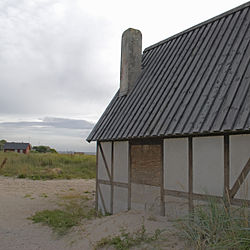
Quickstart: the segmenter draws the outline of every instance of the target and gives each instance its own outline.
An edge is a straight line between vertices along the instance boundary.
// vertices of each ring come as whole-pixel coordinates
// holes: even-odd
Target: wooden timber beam
[[[129,147],[128,158],[129,156],[128,163],[128,210],[132,209],[131,208],[131,143],[129,140],[128,144],[129,142]]]
[[[110,211],[112,215],[113,213],[113,208],[114,192],[114,185],[113,181],[114,177],[114,143],[112,140],[111,145],[111,174],[110,178],[111,184],[111,192],[110,207]]]
[[[229,170],[230,165],[230,161],[229,154],[230,156],[229,147],[229,137],[230,136],[226,135],[224,137],[224,195],[224,199],[230,203],[229,190],[230,172],[230,168]]]
[[[98,156],[99,146],[99,142],[97,142],[96,151],[96,188],[95,203],[95,208],[97,212],[98,210]]]
[[[246,178],[250,170],[250,157],[242,171],[238,177],[229,193],[230,197],[233,198],[234,198],[234,197],[238,191],[240,187]]]
[[[164,153],[164,149],[163,145],[164,141],[162,139],[161,144],[161,175],[160,192],[161,208],[161,216],[165,216],[165,206],[164,189],[164,162],[163,164],[164,160]]]
[[[193,202],[193,139],[194,138],[190,137],[188,139],[188,190],[189,208],[189,212],[192,212],[194,207]]]
[[[128,188],[128,183],[117,182],[113,181],[113,185],[115,186],[124,188]],[[111,181],[99,179],[98,182],[99,183],[101,184],[112,185],[112,182]]]
[[[192,197],[193,200],[208,201],[212,199],[223,202],[223,197],[214,195],[202,194],[194,193],[193,192]],[[165,195],[174,197],[181,198],[189,199],[189,194],[188,192],[180,191],[165,189],[164,192]],[[250,200],[238,199],[233,198],[232,200],[231,198],[231,204],[234,205],[247,205],[249,208],[250,206]]]

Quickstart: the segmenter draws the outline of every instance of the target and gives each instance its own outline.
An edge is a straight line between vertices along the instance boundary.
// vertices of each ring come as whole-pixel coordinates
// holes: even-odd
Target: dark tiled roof
[[[7,142],[4,146],[4,151],[5,149],[8,150],[16,150],[20,149],[18,150],[23,150],[28,149],[26,148],[30,146],[30,144],[28,143],[19,143],[11,142]]]
[[[114,140],[131,138],[181,136],[197,134],[205,134],[244,131],[250,131],[250,2],[176,35],[144,50],[142,62],[143,70],[133,90],[126,96],[119,97],[117,93],[92,131],[87,139],[88,141],[99,140]]]

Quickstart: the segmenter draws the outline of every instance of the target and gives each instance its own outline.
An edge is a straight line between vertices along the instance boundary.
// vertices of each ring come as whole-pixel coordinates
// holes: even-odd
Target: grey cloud
[[[12,141],[30,141],[33,145],[42,144],[50,145],[60,149],[75,149],[81,151],[81,147],[94,149],[94,144],[88,144],[85,140],[94,124],[83,119],[72,119],[64,118],[86,117],[91,120],[97,120],[118,88],[120,47],[120,33],[118,38],[117,46],[110,42],[115,40],[117,35],[112,29],[114,24],[103,17],[95,17],[83,8],[78,8],[78,2],[82,7],[82,0],[0,0],[0,7],[0,73],[0,135],[5,139]],[[34,122],[28,121],[30,117],[43,117],[39,120]],[[13,119],[22,119],[22,122],[9,122]],[[113,63],[114,53],[118,60]]]
[[[88,130],[71,129],[48,127],[4,127],[0,125],[0,134],[2,139],[6,139],[8,141],[25,142],[29,142],[33,145],[47,145],[57,149],[58,150],[63,150],[84,151],[95,151],[95,143],[88,144],[85,139],[90,131]]]
[[[90,132],[94,125],[93,123],[85,120],[77,119],[72,119],[53,117],[46,117],[38,121],[3,122],[0,122],[0,134],[2,138],[11,141],[18,141],[29,142],[33,145],[48,145],[60,150],[90,151],[95,151],[95,144],[90,144],[86,142],[86,138]]]
[[[0,122],[0,127],[7,127],[18,128],[33,127],[35,128],[40,127],[40,128],[47,127],[59,128],[70,129],[81,129],[81,130],[85,129],[89,130],[93,128],[94,124],[91,122],[84,120],[71,119],[65,118],[46,117],[39,121],[35,121],[30,122],[30,121],[10,122]]]
[[[0,38],[1,42],[0,57],[0,84],[1,88],[0,97],[0,114],[40,114],[59,115],[66,114],[86,112],[86,106],[89,113],[102,109],[116,90],[114,86],[115,76],[113,71],[119,71],[117,62],[117,69],[111,64],[107,65],[109,54],[114,50],[108,43],[113,34],[108,26],[112,25],[102,18],[96,19],[77,7],[77,1],[66,0],[58,1],[50,1],[13,0],[0,2]],[[61,3],[63,7],[62,14],[57,13]]]

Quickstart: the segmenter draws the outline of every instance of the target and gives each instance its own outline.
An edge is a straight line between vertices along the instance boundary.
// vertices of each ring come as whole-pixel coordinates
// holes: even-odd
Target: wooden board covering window
[[[139,184],[146,184],[156,186],[160,186],[161,184],[161,166],[162,162],[161,149],[161,145],[152,144],[150,145],[131,145],[131,182]]]

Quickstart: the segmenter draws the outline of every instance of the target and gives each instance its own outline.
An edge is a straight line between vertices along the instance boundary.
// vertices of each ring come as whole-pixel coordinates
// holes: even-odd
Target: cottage
[[[123,33],[122,42],[121,73],[120,88],[88,137],[87,141],[97,141],[96,208],[104,212],[115,213],[131,209],[149,209],[160,215],[179,213],[183,210],[192,209],[195,204],[210,197],[220,198],[229,197],[232,204],[240,204],[245,200],[250,205],[250,116],[250,2],[238,7],[193,27],[145,49],[141,58],[141,32],[130,28]]]
[[[28,143],[21,143],[11,142],[7,142],[6,144],[5,142],[4,148],[4,152],[14,152],[27,154],[29,153],[31,149],[31,145]]]

